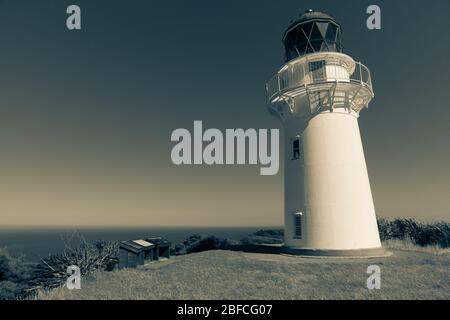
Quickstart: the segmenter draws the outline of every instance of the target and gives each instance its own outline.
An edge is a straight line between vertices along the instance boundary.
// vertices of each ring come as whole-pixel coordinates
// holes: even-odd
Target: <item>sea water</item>
[[[54,253],[61,252],[64,248],[66,238],[75,232],[83,237],[86,241],[91,242],[98,240],[116,241],[129,240],[133,240],[152,237],[163,237],[167,239],[172,243],[180,243],[190,236],[196,234],[213,235],[230,239],[239,240],[261,229],[278,229],[279,227],[225,227],[220,228],[190,227],[159,227],[137,228],[82,228],[78,229],[64,228],[4,228],[0,227],[0,247],[6,247],[12,254],[25,254],[27,261],[38,261],[42,258]]]

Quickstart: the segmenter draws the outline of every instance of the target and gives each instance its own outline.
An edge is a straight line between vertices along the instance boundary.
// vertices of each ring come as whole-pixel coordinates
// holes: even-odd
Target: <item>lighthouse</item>
[[[331,16],[322,12],[308,10],[289,26],[283,36],[285,51],[285,63],[266,85],[270,112],[281,120],[284,128],[285,143],[284,190],[284,214],[285,226],[284,251],[291,254],[321,256],[379,256],[384,255],[379,236],[377,222],[358,122],[361,111],[367,106],[374,96],[370,72],[366,66],[344,53],[341,41],[342,29],[340,24]]]

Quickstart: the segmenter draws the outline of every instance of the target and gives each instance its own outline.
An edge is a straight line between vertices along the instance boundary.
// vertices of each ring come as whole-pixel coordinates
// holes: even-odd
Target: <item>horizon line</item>
[[[134,229],[157,228],[165,229],[176,228],[197,228],[201,229],[216,228],[285,228],[281,225],[227,225],[223,226],[215,225],[188,225],[178,226],[170,225],[148,226],[136,226],[131,225],[127,226],[113,225],[78,225],[74,226],[66,225],[0,225],[0,229],[52,229]]]

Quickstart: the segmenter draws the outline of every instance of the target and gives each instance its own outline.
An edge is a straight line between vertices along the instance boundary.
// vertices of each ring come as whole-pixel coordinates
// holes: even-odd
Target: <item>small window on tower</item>
[[[321,60],[322,61],[318,61],[310,62],[309,65],[309,70],[313,81],[319,81],[326,80],[326,74],[325,61]]]
[[[296,160],[300,158],[300,140],[299,138],[295,138],[293,141],[293,155],[292,160]]]
[[[302,239],[302,213],[300,212],[294,214],[294,238],[297,239]]]
[[[322,69],[325,65],[325,61],[323,60],[319,60],[321,61],[314,61],[309,63],[309,71],[312,72]]]

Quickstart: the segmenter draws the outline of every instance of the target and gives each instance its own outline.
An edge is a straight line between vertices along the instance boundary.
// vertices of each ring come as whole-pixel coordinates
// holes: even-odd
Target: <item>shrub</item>
[[[241,240],[241,244],[247,245],[248,244],[252,245],[265,244],[279,244],[283,243],[284,231],[280,229],[281,230],[260,230],[242,239]]]
[[[448,248],[450,245],[450,223],[440,222],[426,224],[417,222],[413,219],[394,219],[396,220],[379,219],[378,222],[380,237],[382,241],[389,240],[408,240],[416,245],[423,246],[438,246],[442,248]]]
[[[239,243],[237,241],[231,240],[224,238],[219,238],[215,236],[211,235],[206,235],[196,234],[191,236],[182,243],[172,246],[171,251],[171,255],[182,255],[197,252],[212,250],[226,250]]]
[[[30,272],[34,264],[26,263],[23,255],[11,255],[6,248],[0,248],[0,300],[5,300],[21,298],[26,294],[26,290],[29,286],[30,276]]]
[[[46,289],[58,287],[64,284],[68,278],[67,267],[74,265],[80,268],[81,276],[86,276],[98,270],[104,270],[109,271],[113,270],[118,261],[119,251],[119,245],[115,242],[109,242],[99,241],[92,243],[87,243],[80,235],[72,235],[65,243],[65,248],[62,253],[51,255],[49,257],[42,259],[40,263],[34,269],[32,281],[33,286],[30,290],[42,289]],[[72,244],[75,236],[77,245]]]

